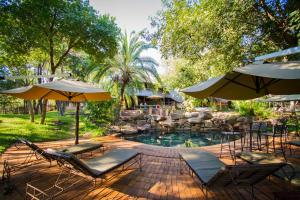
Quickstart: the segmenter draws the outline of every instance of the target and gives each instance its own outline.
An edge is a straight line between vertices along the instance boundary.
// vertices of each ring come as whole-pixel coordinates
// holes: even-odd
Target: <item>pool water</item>
[[[189,133],[180,132],[176,133],[169,133],[162,135],[158,133],[139,134],[139,135],[124,136],[124,139],[143,143],[148,144],[167,147],[197,147],[213,145],[222,143],[221,142],[221,135],[219,132],[199,133]],[[231,138],[231,140],[238,139],[236,138]]]

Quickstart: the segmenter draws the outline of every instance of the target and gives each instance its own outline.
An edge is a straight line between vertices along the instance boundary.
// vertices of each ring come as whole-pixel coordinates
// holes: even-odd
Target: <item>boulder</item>
[[[141,126],[139,126],[137,127],[138,131],[145,131],[150,129],[151,127],[151,125],[149,124],[145,124]]]
[[[110,129],[111,132],[120,132],[121,130],[120,126],[111,126]]]
[[[143,125],[147,124],[147,120],[137,120],[136,122],[137,126],[145,126]]]
[[[187,118],[195,118],[199,116],[199,112],[186,112],[185,114],[184,112],[184,117]]]
[[[238,117],[236,120],[236,122],[240,122],[244,123],[251,122],[251,119],[247,117]]]
[[[193,117],[195,118],[190,118],[186,120],[191,124],[199,124],[203,122],[203,120],[202,119],[198,117]]]
[[[205,127],[210,127],[210,128],[214,126],[213,122],[210,120],[205,120],[204,123]]]
[[[213,118],[213,115],[209,112],[200,112],[199,117],[200,118],[203,120],[209,120]]]
[[[124,125],[126,126],[122,126],[121,129],[121,133],[126,134],[134,134],[138,133],[138,131],[137,127],[132,126],[128,125]]]
[[[236,123],[238,116],[234,115],[229,115],[231,116],[227,116],[225,120],[227,124],[228,123],[232,125],[234,125]]]
[[[177,113],[172,113],[171,116],[172,120],[178,120],[184,118],[184,115]]]

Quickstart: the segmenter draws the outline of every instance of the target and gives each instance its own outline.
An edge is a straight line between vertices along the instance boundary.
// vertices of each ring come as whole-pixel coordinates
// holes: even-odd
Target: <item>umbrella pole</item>
[[[80,103],[78,103],[80,102],[76,103],[76,121],[75,134],[75,138],[76,136],[75,141],[75,145],[79,143],[79,117]]]

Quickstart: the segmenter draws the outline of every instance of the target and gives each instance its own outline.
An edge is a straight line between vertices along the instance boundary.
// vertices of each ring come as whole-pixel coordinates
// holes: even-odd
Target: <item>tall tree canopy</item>
[[[230,70],[242,64],[244,60],[252,59],[256,56],[280,49],[297,46],[300,38],[299,19],[299,15],[300,1],[293,0],[207,0],[164,0],[164,8],[157,16],[152,19],[152,25],[158,29],[152,36],[154,42],[160,45],[163,56],[174,59],[186,59],[174,70],[178,72],[179,78],[183,78],[181,72],[187,65],[197,71],[198,81],[209,77],[218,75]]]
[[[105,15],[100,15],[89,5],[89,1],[85,0],[0,0],[0,49],[4,50],[9,55],[27,55],[33,50],[45,53],[48,57],[48,61],[51,74],[55,74],[56,70],[62,66],[71,52],[82,51],[93,56],[97,61],[102,61],[108,57],[113,57],[117,50],[117,37],[119,33],[119,29],[115,23],[113,18]],[[47,102],[45,99],[40,123],[44,123]]]
[[[94,9],[89,4],[86,0],[6,0],[1,0],[0,7],[0,37],[2,41],[2,48],[6,49],[9,53],[27,54],[32,49],[38,48],[48,53],[51,73],[55,73],[56,69],[62,64],[72,49],[85,51],[87,53],[94,55],[99,59],[109,56],[113,56],[116,52],[116,48],[117,44],[116,39],[119,31],[113,19],[108,16],[98,15]]]
[[[119,40],[119,51],[114,58],[106,60],[103,66],[95,66],[91,68],[91,72],[93,75],[95,80],[98,81],[102,79],[108,80],[110,92],[113,88],[117,91],[117,95],[120,97],[120,101],[121,105],[125,106],[125,94],[132,96],[135,89],[139,88],[143,86],[145,82],[152,82],[151,78],[155,78],[159,81],[159,76],[157,72],[156,68],[158,64],[153,58],[141,55],[142,52],[147,49],[151,48],[153,47],[141,39],[141,34],[133,32],[128,36],[126,32],[122,34]]]

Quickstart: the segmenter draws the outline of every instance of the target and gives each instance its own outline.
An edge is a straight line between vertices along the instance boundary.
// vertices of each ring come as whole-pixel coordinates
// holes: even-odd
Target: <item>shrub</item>
[[[234,101],[234,108],[238,111],[241,116],[254,116],[265,119],[267,118],[271,118],[269,117],[272,116],[272,110],[267,107],[267,103],[262,102],[250,101]]]
[[[95,124],[100,125],[105,125],[111,123],[115,118],[116,113],[115,112],[118,105],[117,101],[115,100],[109,100],[111,101],[93,102],[89,102],[86,104],[85,111],[88,114],[86,119]]]

